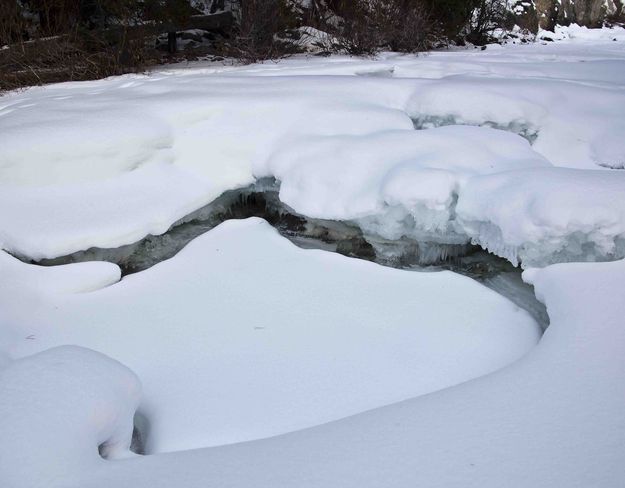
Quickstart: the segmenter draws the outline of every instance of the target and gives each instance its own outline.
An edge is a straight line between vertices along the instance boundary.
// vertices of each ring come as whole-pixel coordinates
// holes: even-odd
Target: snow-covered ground
[[[519,46],[491,46],[485,51],[439,52],[418,57],[387,55],[378,60],[308,58],[254,66],[174,69],[145,76],[128,76],[86,83],[67,83],[10,94],[0,99],[0,246],[14,254],[34,259],[53,258],[91,247],[116,247],[134,242],[147,234],[159,234],[192,211],[206,204],[226,190],[246,185],[263,175],[280,177],[286,202],[299,212],[314,210],[317,217],[340,217],[375,223],[370,229],[386,236],[402,232],[425,233],[435,242],[479,241],[472,225],[463,225],[461,208],[482,208],[466,185],[481,185],[478,175],[539,165],[601,170],[625,166],[625,90],[625,51],[622,30],[614,30],[613,40],[577,40]],[[580,226],[574,218],[535,212],[526,215],[532,225],[510,237],[502,220],[492,220],[488,212],[466,216],[490,228],[488,247],[513,261],[528,258],[530,266],[567,260],[567,251],[551,242],[592,242],[591,259],[625,258],[622,238],[625,228],[624,209],[610,198],[611,218],[601,215]],[[605,208],[606,197],[595,191],[581,197],[574,183],[560,190],[582,205]],[[458,124],[478,125],[508,130],[512,135],[472,129]],[[412,128],[456,124],[452,130],[415,132]],[[353,181],[345,187],[337,179],[330,188],[322,182],[347,173]],[[545,192],[531,185],[531,178],[514,178],[527,182],[524,194]],[[546,249],[537,261],[527,245]],[[412,181],[408,188],[394,188],[407,177]],[[558,218],[557,230],[541,222]],[[364,151],[377,170],[360,160]],[[390,215],[388,225],[379,223],[379,215]],[[623,200],[622,183],[617,184],[616,196]],[[578,173],[578,178],[598,179],[590,173]],[[334,204],[335,186],[341,186],[340,197]],[[624,174],[610,175],[610,179],[624,179]],[[472,166],[476,157],[482,161],[479,168]],[[531,146],[514,132],[531,139]]]
[[[10,353],[18,358],[62,344],[75,344],[100,351],[130,367],[141,378],[143,389],[142,413],[151,420],[148,452],[172,451],[249,440],[301,429],[450,386],[489,373],[519,358],[536,344],[542,332],[529,315],[489,289],[451,272],[419,273],[400,271],[322,251],[298,249],[260,219],[227,222],[194,241],[173,258],[111,286],[92,291],[96,284],[106,285],[117,276],[115,266],[96,263],[45,268],[24,264],[4,254],[0,271],[9,285],[0,298],[6,327],[16,339]],[[76,266],[94,266],[78,275],[85,281],[78,286]],[[445,307],[451,295],[455,306]],[[89,293],[76,293],[81,285]]]
[[[625,197],[625,158],[625,29],[592,31],[574,27],[557,31],[555,41],[431,53],[417,57],[387,53],[376,59],[304,57],[252,66],[201,64],[173,67],[149,74],[34,88],[0,97],[0,372],[0,486],[10,488],[53,487],[344,487],[622,487],[625,483]],[[280,199],[300,216],[348,222],[370,237],[392,243],[407,240],[435,245],[474,243],[526,268],[524,276],[547,306],[551,323],[545,334],[527,312],[474,281],[450,272],[421,273],[388,268],[324,251],[299,249],[260,219],[228,221],[192,241],[175,257],[123,279],[118,265],[98,261],[46,267],[22,262],[59,257],[94,247],[115,248],[161,234],[222,194],[267,176],[280,182]],[[135,409],[147,457],[129,453]]]

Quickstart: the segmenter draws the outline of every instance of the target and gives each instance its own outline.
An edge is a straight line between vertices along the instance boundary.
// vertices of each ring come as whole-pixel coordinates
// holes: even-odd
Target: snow
[[[92,247],[116,247],[132,243],[151,233],[162,233],[183,216],[209,203],[226,190],[245,186],[254,181],[253,162],[266,158],[278,141],[292,134],[325,135],[335,131],[348,135],[372,133],[390,128],[411,129],[411,119],[398,109],[407,96],[400,91],[386,94],[374,80],[361,80],[355,88],[350,79],[340,78],[323,85],[313,79],[294,80],[278,79],[220,79],[200,77],[172,77],[164,74],[150,77],[124,77],[84,84],[63,84],[44,89],[32,89],[5,102],[4,115],[0,114],[0,213],[0,246],[14,253],[36,259],[56,257]],[[56,127],[52,132],[55,149],[47,152],[39,145],[26,145],[27,134],[37,137],[49,127]],[[150,131],[134,133],[133,126],[168,127],[168,138],[147,137]],[[93,157],[85,158],[81,142],[89,139],[87,134],[102,132],[96,139]],[[102,122],[100,110],[103,106],[109,111],[120,109],[119,120]],[[100,148],[98,140],[108,142]]]
[[[541,31],[538,37],[551,34],[551,38],[561,41],[571,40],[596,41],[625,41],[625,28],[621,26],[615,26],[610,29],[593,29],[575,24],[572,24],[568,26],[556,26],[555,31],[555,36],[547,31]]]
[[[377,59],[297,57],[283,62],[241,66],[207,63],[84,83],[66,83],[14,92],[0,98],[0,486],[10,488],[206,487],[452,487],[621,488],[625,461],[625,259],[625,160],[625,29],[589,30],[572,25],[558,30],[555,41],[521,45],[488,46],[486,50],[448,50],[417,57],[385,53]],[[527,269],[522,275],[547,307],[550,323],[544,334],[530,315],[496,292],[456,273],[397,270],[323,251],[299,249],[261,219],[229,221],[196,238],[172,258],[136,274],[122,277],[120,267],[103,261],[46,267],[20,262],[55,257],[94,247],[116,248],[168,230],[229,190],[244,187],[263,177],[276,177],[283,203],[305,216],[356,223],[372,242],[397,243],[413,238],[429,250],[473,242]],[[528,292],[513,273],[484,277],[484,282],[510,296]],[[146,457],[129,453],[134,418],[146,445]]]
[[[98,448],[109,459],[128,457],[133,426],[132,419],[139,400],[140,386],[138,378],[124,366],[96,352],[65,345],[14,362],[0,372],[0,430],[3,440],[0,444],[0,478],[4,488],[34,488],[55,485],[61,479],[69,480],[78,473],[95,469],[106,463],[98,454]]]
[[[534,167],[541,158],[552,165],[586,170],[622,168],[625,156],[625,91],[625,60],[621,28],[583,35],[570,26],[571,35],[565,41],[519,46],[509,44],[496,49],[433,52],[419,57],[387,53],[377,59],[301,57],[281,62],[247,66],[195,65],[84,83],[66,83],[7,94],[0,102],[0,247],[14,254],[37,260],[65,255],[93,247],[113,248],[133,243],[150,234],[160,234],[193,211],[209,203],[225,191],[251,184],[257,177],[314,174],[303,186],[311,187],[340,173],[372,185],[357,189],[354,182],[341,189],[344,202],[333,207],[328,198],[336,183],[322,190],[324,215],[348,215],[380,236],[417,233],[413,216],[425,217],[427,235],[450,230],[445,215],[451,211],[450,197],[470,173],[485,173],[466,168],[490,150],[491,139],[505,140],[487,129],[492,127],[519,134],[533,143],[531,149],[508,136],[511,150],[493,162],[493,172],[511,168],[508,160],[530,158]],[[454,145],[462,144],[464,164],[429,162],[424,150],[407,151],[408,144],[429,140],[431,127],[462,124],[481,127],[474,132],[457,127],[438,143],[451,155]],[[332,142],[356,151],[365,144],[353,142],[370,136],[379,140],[396,138],[397,149],[375,148],[376,160],[360,165],[352,154],[339,161],[326,150]],[[320,211],[321,202],[304,202],[293,187],[304,182],[283,181],[283,197],[298,207]],[[287,170],[286,153],[299,157],[299,150],[325,155],[314,170],[311,162]],[[384,189],[368,172],[375,166],[377,174],[400,172]],[[468,241],[471,236],[466,229],[453,229],[444,241]],[[427,178],[430,183],[409,189],[397,182],[404,178]],[[418,173],[400,167],[399,153],[423,170]],[[422,135],[413,135],[413,122],[424,131]],[[335,170],[319,173],[334,160]],[[502,242],[500,247],[513,248],[518,242]],[[607,253],[588,257],[606,259]],[[358,202],[350,200],[358,189]]]
[[[472,179],[464,188],[459,198],[456,210],[461,226],[471,237],[474,242],[496,254],[506,258],[516,265],[520,260],[524,267],[544,265],[559,262],[576,261],[612,260],[625,258],[625,173],[554,168],[538,168],[540,169],[512,171]]]
[[[452,222],[455,203],[462,186],[471,176],[522,168],[550,166],[547,161],[531,149],[530,145],[520,137],[502,131],[456,126],[422,131],[388,131],[372,135],[344,137],[330,136],[306,140],[296,140],[268,160],[267,167],[254,170],[257,175],[274,175],[281,182],[280,199],[301,214],[324,219],[356,220],[364,230],[388,239],[396,239],[407,236],[419,239],[455,243],[452,234],[463,229],[455,229]]]
[[[89,293],[68,293],[63,290],[83,291],[114,282],[113,264],[93,263],[46,268],[24,264],[5,254],[0,258],[0,272],[14,291],[0,294],[4,328],[13,332],[9,350],[12,357],[22,357],[57,345],[73,344],[97,350],[129,366],[142,380],[144,395],[140,410],[149,420],[148,452],[172,451],[244,441],[301,429],[447,387],[491,372],[521,357],[537,343],[542,330],[526,312],[470,279],[449,272],[421,273],[395,270],[331,253],[297,248],[260,219],[227,222],[191,242],[179,255],[150,269]],[[78,275],[75,266],[85,266],[83,287],[71,282]],[[55,271],[57,285],[46,276]],[[451,298],[455,307],[444,307]]]
[[[381,408],[335,422],[273,438],[228,446],[106,462],[96,469],[88,464],[72,473],[74,482],[62,485],[89,488],[115,486],[154,487],[183,486],[191,488],[215,484],[274,488],[295,486],[308,487],[329,486],[340,480],[341,486],[365,488],[383,485],[394,487],[415,486],[476,487],[491,486],[528,487],[621,487],[625,440],[625,391],[622,380],[625,370],[625,331],[623,321],[625,306],[623,301],[625,261],[608,263],[562,264],[525,273],[547,305],[553,322],[538,346],[521,360],[497,372],[447,390]]]

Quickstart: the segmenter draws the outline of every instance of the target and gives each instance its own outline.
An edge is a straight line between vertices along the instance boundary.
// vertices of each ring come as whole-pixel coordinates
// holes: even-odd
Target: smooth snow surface
[[[622,486],[625,457],[625,363],[624,292],[625,260],[613,263],[563,264],[525,273],[549,308],[552,323],[537,348],[516,363],[494,374],[439,392],[296,433],[248,443],[101,463],[98,467],[86,462],[52,482],[38,486],[111,487],[204,487],[208,485],[269,488],[340,486],[359,488],[385,486],[480,487],[488,486],[585,488],[592,486],[615,488]],[[75,433],[94,427],[83,419],[66,431],[80,448],[93,448],[93,441]],[[29,409],[22,415],[14,413],[21,422],[42,412]],[[66,414],[54,410],[47,418],[53,420]],[[47,467],[36,458],[35,468],[39,471]],[[62,443],[62,453],[71,454],[69,447]],[[55,371],[47,374],[54,381]]]
[[[536,166],[551,166],[608,171],[625,166],[625,68],[624,29],[603,30],[598,34],[574,27],[561,31],[562,42],[514,46],[490,46],[484,51],[436,52],[417,57],[387,54],[374,61],[343,57],[305,58],[241,67],[213,65],[169,69],[146,76],[132,75],[85,83],[65,83],[8,94],[0,102],[0,246],[16,255],[36,260],[58,257],[93,247],[112,248],[136,242],[149,234],[161,234],[189,213],[209,203],[226,190],[247,186],[258,177],[273,176],[283,181],[282,197],[297,211],[325,218],[348,217],[369,232],[383,237],[412,236],[450,244],[475,240],[473,224],[465,229],[455,217],[455,204],[468,177]],[[553,252],[551,243],[537,260],[520,244],[536,240],[531,233],[506,241],[508,225],[488,212],[470,217],[491,229],[488,236],[503,236],[492,248],[514,262],[530,257],[529,265],[582,259],[603,260],[625,257],[621,247],[594,241],[595,237],[612,242],[624,239],[620,227],[577,235],[580,226],[545,230],[537,241],[546,243],[554,232],[562,242],[590,242],[591,253]],[[594,196],[572,193],[565,197],[576,206],[600,207]],[[552,221],[551,215],[533,212],[531,216],[519,214],[512,218]],[[602,226],[602,214],[588,215],[583,225]],[[431,126],[467,124],[476,128],[455,127],[433,131]],[[624,212],[624,198],[612,202],[617,213]],[[577,186],[596,177],[579,172]],[[527,189],[544,199],[544,185]],[[492,128],[503,129],[512,134],[496,134]]]
[[[542,331],[526,312],[470,279],[449,272],[421,273],[395,270],[331,253],[297,248],[261,219],[227,222],[194,241],[172,259],[108,287],[89,293],[67,294],[66,280],[74,279],[76,264],[49,269],[24,264],[5,254],[1,255],[0,273],[15,289],[0,295],[5,327],[13,331],[12,356],[19,357],[60,344],[75,344],[100,351],[130,367],[141,379],[145,391],[141,410],[149,420],[148,452],[172,451],[249,440],[297,430],[450,386],[498,369],[523,355],[537,343]],[[85,270],[85,289],[93,288],[95,272],[108,277],[108,268],[98,270]],[[43,281],[52,270],[57,271],[57,284]],[[452,299],[454,307],[445,306]]]

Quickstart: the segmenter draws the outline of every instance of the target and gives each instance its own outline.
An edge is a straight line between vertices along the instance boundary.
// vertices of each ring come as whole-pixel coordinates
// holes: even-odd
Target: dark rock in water
[[[338,242],[336,252],[349,257],[355,257],[366,260],[375,261],[376,257],[376,253],[372,245],[362,237],[355,237],[350,239],[344,240]]]

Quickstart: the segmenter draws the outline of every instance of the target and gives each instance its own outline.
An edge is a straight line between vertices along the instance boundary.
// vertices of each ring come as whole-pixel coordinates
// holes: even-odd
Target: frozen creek
[[[608,169],[622,167],[625,154],[625,30],[588,31],[577,28],[562,42],[493,46],[484,51],[436,52],[417,57],[386,54],[378,58],[295,58],[279,63],[239,67],[198,65],[80,84],[62,84],[5,95],[0,105],[0,436],[0,487],[5,488],[200,488],[226,485],[235,488],[406,488],[411,487],[622,488],[625,447],[625,172]]]
[[[520,268],[512,265],[506,260],[485,251],[478,246],[459,244],[442,244],[411,239],[387,240],[375,235],[364,232],[354,222],[306,218],[293,210],[279,200],[279,184],[273,179],[267,178],[245,188],[228,191],[208,205],[190,214],[176,223],[164,234],[147,236],[136,243],[112,249],[93,248],[52,259],[44,259],[33,263],[45,266],[51,266],[90,261],[105,261],[119,265],[123,276],[140,272],[174,256],[194,239],[228,220],[258,217],[265,219],[285,237],[298,246],[305,249],[319,249],[369,261],[394,268],[425,272],[449,270],[472,278],[509,299],[518,306],[525,309],[545,330],[550,322],[544,304],[537,300],[532,285],[523,282]]]

